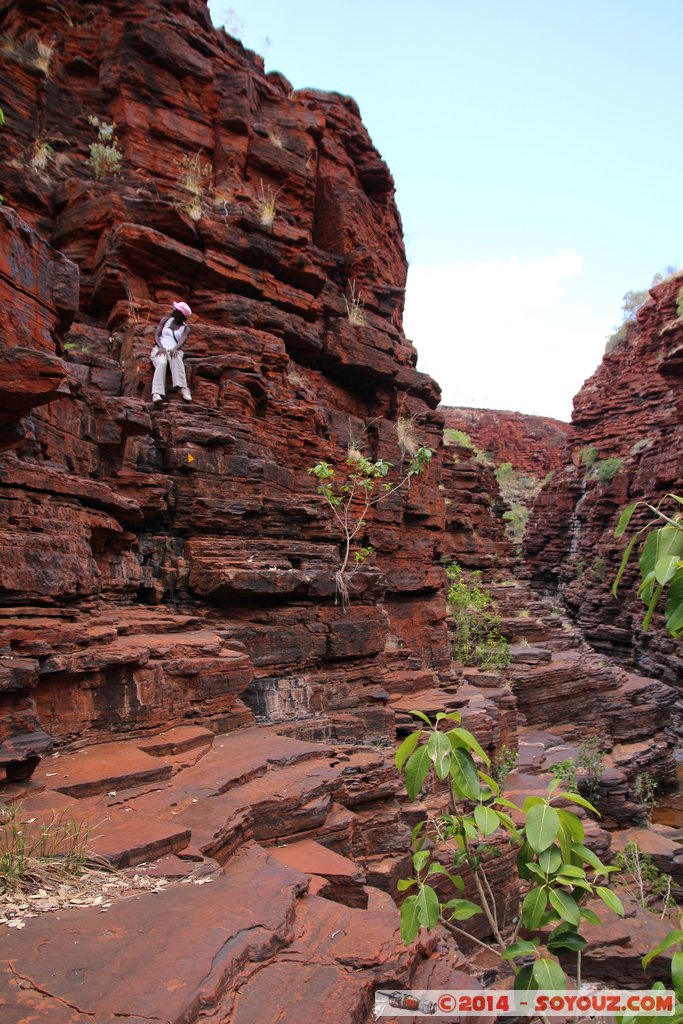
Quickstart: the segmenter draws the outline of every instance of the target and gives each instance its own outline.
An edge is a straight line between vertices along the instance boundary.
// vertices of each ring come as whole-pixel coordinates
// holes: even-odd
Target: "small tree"
[[[413,828],[413,876],[398,881],[399,892],[410,892],[400,907],[401,934],[405,944],[414,941],[421,927],[432,929],[440,923],[456,936],[462,936],[490,950],[513,967],[515,990],[545,988],[566,989],[567,978],[555,955],[576,953],[576,984],[580,987],[581,953],[588,943],[580,932],[583,921],[600,924],[597,914],[584,903],[596,895],[614,912],[623,916],[622,902],[605,882],[616,867],[604,865],[593,851],[584,846],[584,827],[578,815],[556,804],[559,800],[570,801],[598,814],[594,807],[578,793],[560,790],[560,779],[550,782],[547,797],[529,796],[522,807],[501,795],[500,785],[479,766],[491,763],[473,734],[459,726],[460,716],[457,712],[438,713],[433,722],[419,710],[410,712],[425,724],[402,742],[396,754],[396,767],[404,777],[409,798],[416,800],[430,773],[435,783],[448,785],[448,810],[428,818]],[[517,875],[527,891],[507,933],[498,916],[495,897],[487,873],[492,853],[487,841],[499,832],[517,849]],[[483,912],[491,939],[486,942],[464,932],[460,923]],[[471,873],[479,903],[461,897],[465,884],[460,870]],[[442,900],[429,880],[451,885],[455,897]],[[523,823],[516,826],[509,811],[522,815]],[[519,939],[521,927],[529,937]],[[538,949],[542,942],[550,957]]]
[[[334,467],[325,460],[306,470],[318,480],[317,491],[329,508],[342,535],[342,563],[335,575],[336,591],[343,605],[349,604],[349,582],[372,551],[371,547],[358,545],[357,540],[367,523],[367,516],[371,508],[401,488],[409,484],[413,477],[426,472],[434,452],[429,448],[420,445],[396,483],[388,479],[392,465],[384,460],[372,462],[364,456],[358,448],[351,446],[346,462],[348,470],[344,483],[339,484]]]
[[[639,562],[641,581],[638,592],[647,609],[642,625],[644,631],[648,631],[654,610],[666,589],[667,593],[665,605],[666,629],[671,636],[678,638],[683,634],[683,511],[673,506],[673,511],[666,515],[660,507],[668,502],[683,506],[683,497],[673,494],[666,494],[655,507],[644,501],[633,502],[623,510],[614,534],[618,539],[625,534],[634,513],[640,505],[646,507],[655,516],[634,533],[623,555],[620,567],[612,588],[613,595],[617,597],[619,584],[634,549],[644,533],[646,538],[642,548]]]

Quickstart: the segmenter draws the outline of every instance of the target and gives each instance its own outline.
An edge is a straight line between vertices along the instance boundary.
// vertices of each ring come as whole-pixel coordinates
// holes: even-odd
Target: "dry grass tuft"
[[[408,456],[412,458],[416,455],[421,443],[417,433],[417,429],[418,417],[401,414],[398,418],[396,424],[396,430],[399,447],[403,456]]]
[[[367,319],[364,308],[364,303],[360,294],[356,292],[356,281],[352,280],[349,286],[349,299],[344,295],[344,301],[346,306],[348,321],[355,326],[363,326],[367,323]]]
[[[254,201],[261,225],[265,227],[271,227],[275,219],[277,206],[277,199],[278,191],[274,191],[269,185],[264,189],[263,182],[261,179],[259,194]]]

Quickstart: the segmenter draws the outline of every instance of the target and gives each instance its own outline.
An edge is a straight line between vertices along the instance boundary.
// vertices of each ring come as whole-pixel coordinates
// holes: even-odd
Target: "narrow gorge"
[[[661,793],[676,785],[682,649],[658,624],[644,635],[633,567],[617,600],[609,592],[624,547],[612,534],[626,503],[681,490],[683,323],[675,308],[682,275],[655,287],[633,326],[578,394],[572,424],[494,411],[444,408],[439,384],[417,369],[417,351],[402,329],[407,266],[393,177],[370,139],[354,100],[342,94],[297,89],[211,21],[205,0],[115,0],[105,4],[0,0],[0,107],[3,111],[0,224],[0,756],[2,803],[25,830],[67,819],[88,828],[88,849],[122,886],[52,903],[46,892],[22,899],[7,888],[0,904],[0,1024],[141,1024],[370,1022],[377,990],[510,987],[509,978],[478,942],[489,935],[484,914],[463,922],[460,936],[441,926],[401,941],[398,881],[411,873],[411,829],[445,800],[437,784],[411,802],[395,764],[396,745],[414,728],[411,712],[456,712],[503,775],[512,802],[545,794],[554,767],[576,761],[588,740],[601,758],[595,783],[600,819],[579,807],[587,847],[606,860],[636,838],[683,896],[683,823],[676,817],[648,826],[644,778]],[[585,980],[642,987],[671,976],[662,958],[646,976],[639,961],[668,931],[670,924],[625,898],[626,917],[605,912],[582,959]],[[363,547],[343,601],[336,578],[345,539],[310,470],[325,461],[342,481],[360,456],[390,463],[388,489],[356,534]],[[449,608],[447,570],[455,564],[487,589],[505,662],[469,664],[452,654],[458,626]],[[185,362],[193,398],[152,403],[150,354],[157,324],[179,299],[193,308]],[[520,894],[515,849],[501,829],[487,839],[498,922],[513,927]],[[513,472],[531,480],[523,545],[507,485]],[[606,484],[580,454],[590,448],[620,465]],[[434,452],[425,471],[406,476],[419,447]]]

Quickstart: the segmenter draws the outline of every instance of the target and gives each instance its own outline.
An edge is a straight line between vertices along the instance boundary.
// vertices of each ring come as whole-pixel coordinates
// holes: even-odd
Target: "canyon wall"
[[[640,629],[645,607],[635,593],[639,576],[636,556],[623,580],[617,600],[610,592],[627,541],[613,537],[621,509],[634,500],[655,502],[669,492],[682,493],[683,465],[683,319],[677,316],[676,301],[683,282],[681,272],[653,288],[622,341],[606,353],[601,364],[576,397],[568,441],[570,459],[539,494],[526,538],[526,555],[536,585],[558,588],[588,640],[596,648],[650,675],[675,684],[683,677],[683,658],[679,644],[665,634],[661,614],[657,614],[647,635]],[[643,525],[648,517],[639,515],[632,525]]]
[[[541,479],[563,465],[565,444],[569,425],[557,419],[508,411],[442,406],[446,427],[463,431],[468,434],[476,448],[488,453],[496,465],[510,461],[514,469]]]
[[[0,73],[0,105],[4,108],[0,280],[4,319],[0,329],[3,398],[0,475],[3,526],[0,565],[5,763],[45,748],[45,732],[57,742],[102,740],[193,720],[225,732],[255,722],[309,722],[304,728],[324,737],[385,736],[392,721],[385,687],[407,667],[449,671],[442,572],[434,553],[445,522],[440,460],[373,510],[359,540],[374,550],[352,580],[352,606],[345,609],[334,594],[342,538],[307,469],[324,458],[343,471],[350,444],[391,462],[393,480],[404,474],[410,455],[396,430],[399,419],[413,422],[420,442],[439,450],[442,431],[438,386],[415,369],[416,353],[401,331],[406,264],[392,177],[369,138],[352,98],[297,90],[221,30],[214,31],[204,2],[80,4],[58,10],[24,0],[0,4],[3,57]],[[176,394],[152,406],[150,353],[155,326],[176,298],[190,302],[195,317],[185,360],[194,401],[186,406]],[[92,118],[116,125],[121,170],[98,177],[90,157],[97,135]],[[346,315],[354,294],[362,300],[358,324]],[[39,59],[39,41],[52,47],[47,69]],[[274,221],[263,216],[262,199],[276,203]],[[391,669],[383,652],[392,636]]]

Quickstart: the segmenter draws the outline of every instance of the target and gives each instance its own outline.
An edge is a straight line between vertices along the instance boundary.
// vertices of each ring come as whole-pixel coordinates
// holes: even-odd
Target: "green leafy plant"
[[[531,507],[542,486],[542,481],[513,468],[512,463],[508,461],[499,465],[495,472],[501,495],[511,508],[503,514],[503,519],[507,524],[506,533],[514,545],[521,546],[529,517]]]
[[[652,856],[643,852],[636,841],[631,839],[616,857],[614,862],[619,871],[619,882],[631,898],[642,907],[649,909],[658,903],[661,903],[661,917],[665,916],[666,910],[676,905],[671,893],[672,887],[672,877],[659,871],[653,862]]]
[[[650,823],[653,811],[657,803],[656,792],[658,785],[655,779],[648,773],[641,773],[636,776],[633,792],[635,799],[642,804],[645,810],[645,819],[646,823]]]
[[[445,560],[444,565],[448,586],[447,598],[450,611],[454,637],[453,657],[465,665],[478,666],[485,669],[503,669],[509,666],[512,659],[510,647],[499,631],[500,617],[490,612],[491,596],[480,586],[481,574],[478,570],[467,574],[457,562]]]
[[[583,741],[580,746],[577,762],[577,767],[580,773],[579,784],[583,789],[591,802],[596,802],[599,794],[599,786],[604,767],[604,752],[602,748],[600,739],[596,736],[592,736]]]
[[[421,445],[402,471],[398,480],[392,481],[388,478],[393,465],[383,460],[369,461],[356,446],[350,446],[346,463],[347,471],[344,479],[340,484],[334,466],[323,460],[306,471],[317,479],[317,493],[324,499],[342,536],[342,564],[335,574],[337,598],[346,606],[349,602],[349,582],[372,551],[372,547],[359,545],[358,540],[367,522],[367,515],[373,507],[404,486],[409,485],[412,478],[427,472],[434,452],[430,449]]]
[[[475,446],[470,437],[467,433],[461,430],[452,428],[446,428],[444,431],[444,441],[447,445],[450,444],[457,445],[469,449],[474,450]]]
[[[404,778],[409,799],[416,800],[430,775],[435,786],[448,787],[447,810],[424,819],[413,828],[412,875],[397,882],[399,892],[408,893],[400,907],[401,936],[406,945],[415,939],[421,927],[432,929],[440,923],[457,937],[467,936],[469,940],[488,949],[513,968],[515,989],[566,988],[568,979],[556,956],[576,952],[577,988],[580,984],[580,957],[588,942],[579,932],[584,921],[601,923],[594,911],[584,905],[588,899],[596,896],[618,915],[625,913],[620,899],[606,883],[615,866],[605,865],[584,843],[584,828],[578,815],[557,804],[560,800],[572,802],[598,813],[580,794],[560,790],[560,779],[552,780],[546,797],[529,796],[522,807],[501,795],[500,785],[484,770],[490,767],[489,757],[471,732],[460,727],[458,712],[437,713],[434,721],[418,710],[412,713],[423,724],[400,744],[396,754],[396,767]],[[503,934],[489,877],[494,837],[499,837],[517,849],[517,874],[526,892],[518,905],[511,934]],[[461,924],[479,913],[486,917],[489,942],[466,933]],[[463,897],[465,874],[475,888],[477,903]],[[456,895],[445,899],[436,889],[453,891]],[[510,810],[521,816],[523,824],[515,825]],[[523,927],[526,938],[518,938]]]
[[[576,763],[573,759],[569,758],[550,766],[550,771],[553,776],[561,781],[570,792],[579,792],[579,788]]]
[[[90,144],[89,164],[96,178],[100,179],[118,173],[121,167],[122,155],[118,148],[118,140],[115,133],[116,124],[102,121],[95,115],[89,115],[88,120],[89,124],[97,131],[97,141]]]
[[[601,483],[606,484],[610,483],[623,466],[623,459],[618,458],[608,458],[597,462],[594,467],[594,471]]]
[[[496,753],[492,760],[491,775],[498,785],[502,786],[510,774],[515,770],[519,757],[519,752],[506,745],[503,745]]]
[[[598,451],[596,447],[592,445],[582,447],[579,451],[579,459],[583,465],[589,468],[594,465],[598,458]]]
[[[667,593],[664,612],[667,632],[677,639],[683,634],[683,510],[683,497],[673,494],[666,494],[655,507],[644,501],[635,502],[626,507],[621,514],[614,536],[619,538],[624,535],[637,508],[643,506],[655,516],[634,533],[625,550],[612,590],[613,595],[617,597],[619,584],[634,549],[645,534],[639,562],[641,582],[637,592],[648,608],[642,623],[643,631],[648,631],[656,606],[666,589]],[[672,512],[665,514],[661,507],[667,503],[674,503]]]

